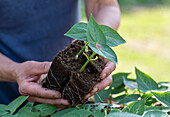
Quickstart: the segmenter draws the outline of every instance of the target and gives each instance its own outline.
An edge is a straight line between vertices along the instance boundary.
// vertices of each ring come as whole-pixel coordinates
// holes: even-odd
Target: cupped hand
[[[105,68],[104,66],[104,68],[100,74],[101,81],[95,85],[92,91],[83,98],[87,99],[88,97],[92,97],[91,96],[96,94],[98,92],[104,89],[108,86],[111,85],[112,81],[112,78],[111,73],[115,70],[116,66],[116,64],[105,59],[106,58],[101,57],[102,61],[103,60]]]
[[[69,105],[68,101],[62,98],[60,92],[40,87],[42,86],[38,83],[39,81],[41,76],[42,76],[45,74],[47,74],[50,67],[51,62],[42,62],[28,61],[26,62],[17,64],[15,67],[15,74],[16,80],[19,86],[19,91],[21,95],[25,96],[29,96],[28,100],[31,102],[36,102],[49,104],[54,105],[59,107],[64,108],[68,106],[70,106]]]

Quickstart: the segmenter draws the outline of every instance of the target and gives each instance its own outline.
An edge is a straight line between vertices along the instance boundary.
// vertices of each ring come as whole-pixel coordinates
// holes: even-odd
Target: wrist
[[[19,64],[19,63],[14,62],[10,65],[9,66],[9,80],[13,82],[17,82],[17,77],[16,70]]]

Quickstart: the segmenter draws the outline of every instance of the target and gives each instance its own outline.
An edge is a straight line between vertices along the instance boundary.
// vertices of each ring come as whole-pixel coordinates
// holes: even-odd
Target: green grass
[[[118,31],[121,35],[127,42],[127,43],[118,47],[114,48],[113,48],[117,54],[118,55],[119,65],[118,63],[116,70],[112,73],[123,72],[132,72],[132,75],[130,77],[134,78],[134,68],[135,66],[142,71],[146,73],[156,80],[157,81],[169,81],[170,83],[170,6],[169,8],[164,6],[160,6],[158,7],[146,8],[139,7],[131,9],[131,12],[127,13],[122,13],[121,25]],[[83,16],[82,20],[85,20],[84,15]]]

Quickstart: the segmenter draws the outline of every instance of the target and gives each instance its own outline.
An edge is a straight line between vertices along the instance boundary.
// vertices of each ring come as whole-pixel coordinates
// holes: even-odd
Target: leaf
[[[157,106],[152,106],[154,107],[145,107],[145,111],[152,111],[150,110],[155,111],[159,111],[160,110],[166,112],[170,111],[170,107]]]
[[[119,112],[121,111],[117,109],[113,109],[109,112],[111,113],[115,112]]]
[[[123,76],[123,82],[126,87],[133,90],[137,89],[138,87],[136,80],[132,79],[127,79],[127,78]]]
[[[35,109],[40,110],[41,116],[49,115],[55,112],[58,108],[58,107],[47,104],[39,104],[35,106]]]
[[[81,110],[75,110],[67,113],[60,117],[87,117],[92,114],[91,112],[83,109],[79,109]]]
[[[114,87],[118,87],[123,84],[123,77],[124,77],[128,78],[126,77],[131,73],[119,73],[112,75],[112,84],[109,86]]]
[[[118,96],[114,98],[113,99],[113,100],[118,101],[122,100],[122,99],[128,95],[129,94],[123,94]]]
[[[107,99],[111,93],[111,88],[107,89],[101,91],[94,95],[95,103],[97,103],[103,101]]]
[[[65,114],[75,110],[78,108],[69,108],[67,109],[62,110],[58,112],[57,112],[53,115],[50,117],[61,117]]]
[[[0,110],[6,110],[7,106],[3,104],[0,104]]]
[[[138,94],[130,94],[132,95],[128,95],[121,100],[120,99],[119,104],[125,104],[129,103],[133,101],[137,101],[137,99],[141,96]]]
[[[145,117],[169,117],[169,116],[166,112],[158,111],[149,111],[145,113],[144,116]]]
[[[145,105],[150,106],[154,103],[158,101],[154,98],[151,97],[153,96],[152,93],[147,93],[149,94],[145,94],[140,98],[143,99],[146,101],[145,104]]]
[[[115,113],[111,113],[106,116],[109,117],[143,117],[135,114],[124,112],[113,112]]]
[[[163,103],[163,105],[170,107],[170,92],[151,92],[156,98],[158,100],[162,103]]]
[[[118,45],[126,43],[126,41],[117,33],[118,32],[113,29],[105,25],[100,25],[100,26],[106,37],[107,43],[108,46],[113,47],[118,46]]]
[[[122,112],[127,112],[136,114],[141,115],[144,113],[144,107],[145,101],[143,100],[139,101],[138,101],[130,103],[127,107],[122,110]]]
[[[138,86],[138,87],[141,91],[146,92],[151,90],[155,90],[158,89],[158,84],[148,75],[142,72],[136,68],[135,69],[136,75],[137,79],[136,79]]]
[[[124,87],[126,86],[122,85],[121,86],[114,88],[111,93],[113,94],[117,94],[122,92],[125,91],[126,91]]]
[[[95,117],[105,117],[105,112],[101,112],[101,110],[97,110],[93,115]]]
[[[107,26],[103,25],[99,25],[104,34],[106,38],[106,44],[111,47],[114,47],[119,45],[122,44],[126,43],[126,41],[113,29]],[[87,41],[87,23],[79,22],[81,23],[78,23],[72,26],[72,28],[66,33],[64,35],[75,39],[83,41]]]
[[[117,56],[113,50],[107,45],[103,44],[100,44],[101,48],[102,49],[98,49],[96,46],[96,43],[94,42],[89,42],[89,46],[94,52],[108,60],[112,62],[117,63]]]
[[[88,104],[80,105],[79,108],[81,109],[85,109],[90,111],[94,113],[98,110],[107,109],[114,109],[115,107],[114,108],[115,105],[104,103],[96,103],[94,104]]]
[[[0,117],[3,115],[7,114],[10,113],[5,110],[0,110]]]
[[[89,43],[94,42],[96,44],[97,43],[101,45],[105,44],[106,46],[106,38],[103,32],[100,27],[95,20],[92,14],[91,15],[89,21],[87,25],[87,33],[88,41]]]
[[[74,25],[73,25],[71,29],[66,33],[64,35],[72,38],[75,39],[83,41],[87,41],[87,23],[78,23]]]
[[[8,105],[7,107],[10,111],[12,115],[20,105],[30,96],[20,96],[17,98]]]

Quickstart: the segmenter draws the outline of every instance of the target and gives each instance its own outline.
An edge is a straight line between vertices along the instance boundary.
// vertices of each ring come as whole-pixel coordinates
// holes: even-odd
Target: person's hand
[[[62,98],[60,92],[40,87],[42,86],[38,83],[39,81],[41,76],[43,76],[43,74],[47,74],[50,67],[51,62],[43,62],[27,61],[29,62],[20,63],[15,66],[15,74],[16,80],[19,86],[19,91],[21,95],[25,96],[29,96],[28,101],[32,102],[36,102],[49,104],[54,105],[58,107],[64,108],[68,106],[70,106],[69,105],[68,101]]]
[[[92,91],[84,97],[86,99],[94,95],[98,92],[104,89],[108,86],[111,85],[112,81],[112,78],[111,73],[115,70],[116,66],[116,64],[105,59],[106,58],[101,57],[103,60],[105,67],[100,74],[101,81],[95,85]]]

